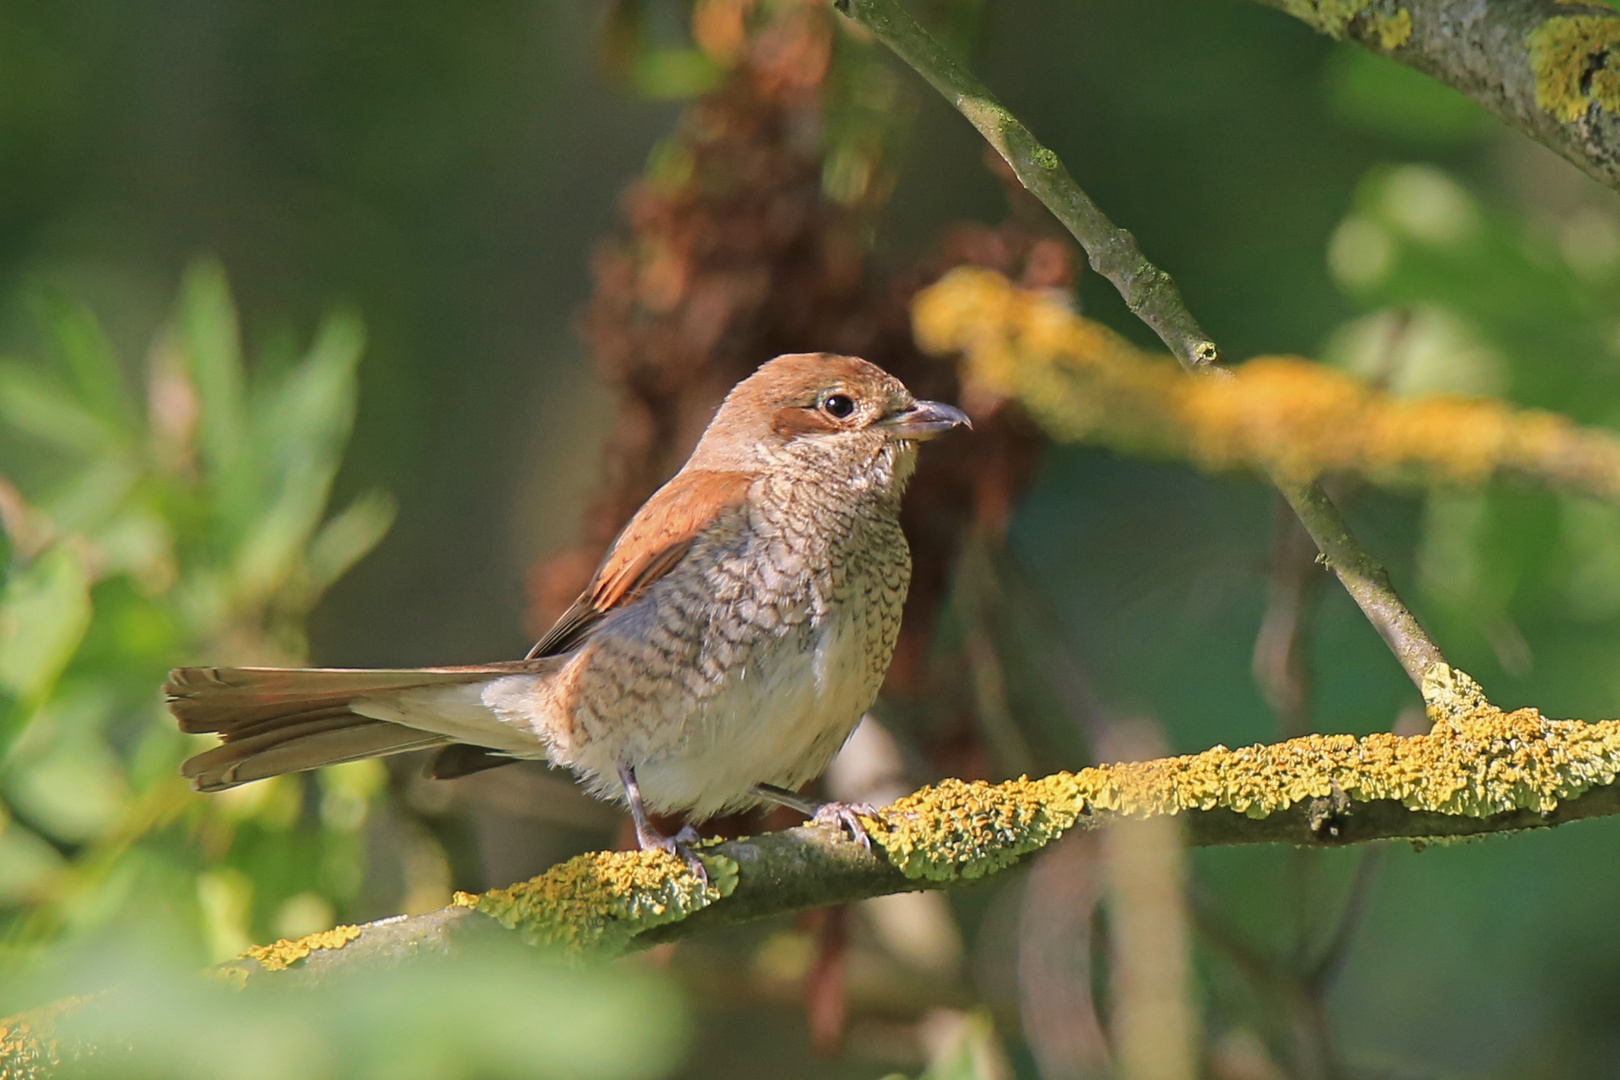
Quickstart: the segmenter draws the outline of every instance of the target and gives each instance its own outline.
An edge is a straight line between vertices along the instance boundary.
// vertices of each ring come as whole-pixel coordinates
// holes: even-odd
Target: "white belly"
[[[846,610],[813,632],[811,648],[785,647],[742,669],[711,696],[698,703],[685,722],[660,729],[635,748],[631,761],[648,807],[658,813],[684,811],[695,820],[752,804],[749,789],[760,782],[795,788],[821,773],[874,700],[878,687],[867,652],[872,645]],[[572,765],[604,793],[618,794],[616,769],[624,749],[604,740],[580,748]]]

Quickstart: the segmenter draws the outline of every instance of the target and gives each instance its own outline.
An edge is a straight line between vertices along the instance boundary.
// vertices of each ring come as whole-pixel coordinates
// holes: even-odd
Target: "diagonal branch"
[[[1217,365],[1219,349],[1200,329],[1168,274],[1146,259],[1130,233],[1111,222],[1080,187],[1054,152],[1042,144],[988,89],[961,66],[894,0],[834,0],[834,7],[872,33],[951,102],[1008,163],[1023,184],[1056,216],[1084,248],[1093,268],[1114,284],[1133,313],[1154,330],[1188,371],[1216,377],[1230,376]],[[1353,537],[1341,513],[1318,485],[1273,478],[1281,492],[1315,542],[1328,565],[1394,653],[1411,680],[1422,691],[1428,672],[1445,662],[1442,654],[1392,587],[1386,569]]]
[[[1564,0],[1495,0],[1465,4],[1450,0],[1258,0],[1298,18],[1323,34],[1354,41],[1454,88],[1515,129],[1550,148],[1608,187],[1620,189],[1620,14],[1603,4]]]

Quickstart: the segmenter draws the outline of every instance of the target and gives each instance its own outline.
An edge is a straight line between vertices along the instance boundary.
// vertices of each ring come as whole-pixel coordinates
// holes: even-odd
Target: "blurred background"
[[[1429,849],[1176,851],[1174,834],[1065,840],[1027,872],[948,896],[894,898],[712,936],[585,974],[502,955],[469,958],[463,976],[376,983],[320,1003],[230,1007],[176,975],[269,939],[446,903],[627,838],[621,815],[536,765],[429,783],[414,760],[370,762],[195,797],[174,768],[205,743],[174,732],[156,688],[174,663],[454,664],[517,657],[575,595],[621,522],[679,463],[725,388],[776,352],[833,349],[867,355],[928,396],[956,396],[956,370],[910,344],[908,299],[949,267],[972,262],[1071,296],[1081,311],[1147,346],[1152,340],[1037,206],[1011,190],[968,125],[864,37],[811,0],[482,0],[476,4],[11,0],[0,6],[0,695],[0,1002],[11,1012],[61,992],[145,977],[157,988],[108,1022],[162,1036],[138,1075],[710,1076],[845,1077],[1585,1077],[1620,1074],[1619,821]],[[1229,359],[1294,352],[1343,366],[1398,393],[1486,393],[1597,425],[1620,425],[1620,207],[1612,192],[1427,79],[1242,0],[930,0],[915,9],[1066,162],[1082,185],[1166,269]],[[839,797],[885,799],[944,775],[991,779],[1318,731],[1418,730],[1418,695],[1259,481],[1048,443],[1010,404],[971,402],[976,434],[932,447],[906,512],[918,566],[902,649],[880,705],[828,779]],[[1333,491],[1444,648],[1502,704],[1591,719],[1620,713],[1620,509],[1528,488],[1393,494],[1342,482]],[[378,1024],[419,1033],[411,1054],[379,1055]],[[792,816],[716,823],[731,833],[792,824]],[[245,1072],[241,1047],[281,1045]]]

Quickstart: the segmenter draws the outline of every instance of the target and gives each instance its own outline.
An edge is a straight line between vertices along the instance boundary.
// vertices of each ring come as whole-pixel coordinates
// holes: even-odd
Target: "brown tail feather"
[[[276,718],[322,705],[340,705],[361,696],[432,686],[481,681],[492,676],[536,671],[539,664],[522,661],[465,667],[416,669],[303,669],[228,667],[179,668],[171,671],[163,687],[168,705],[184,731],[230,733],[242,725]]]
[[[366,758],[450,744],[453,740],[441,735],[358,715],[349,708],[355,700],[437,685],[476,682],[496,676],[537,670],[531,661],[458,668],[392,670],[233,668],[184,668],[172,670],[164,686],[168,706],[184,732],[219,732],[223,743],[184,762],[182,772],[198,791],[218,791],[257,779]]]

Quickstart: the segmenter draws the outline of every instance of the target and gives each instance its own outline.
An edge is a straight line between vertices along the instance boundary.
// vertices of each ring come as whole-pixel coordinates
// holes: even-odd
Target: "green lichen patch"
[[[1549,721],[1532,708],[1506,713],[1490,705],[1468,675],[1437,664],[1425,688],[1435,726],[1428,734],[1405,737],[1383,732],[1358,739],[1349,735],[1318,735],[1233,750],[1219,746],[1199,754],[1094,768],[996,785],[947,781],[904,798],[885,811],[870,833],[907,877],[940,881],[975,878],[1005,867],[1061,835],[1078,821],[1111,816],[1135,817],[1223,809],[1260,819],[1311,799],[1341,794],[1355,801],[1393,800],[1413,810],[1479,818],[1523,808],[1544,813],[1592,788],[1612,784],[1620,773],[1620,721]]]
[[[590,953],[621,954],[637,934],[656,926],[677,921],[734,892],[739,879],[736,861],[716,854],[701,855],[710,880],[706,886],[690,872],[681,858],[661,852],[595,852],[575,857],[530,880],[479,895],[457,894],[455,903],[473,907],[519,933],[531,944],[556,948],[574,958]]]
[[[1620,113],[1620,16],[1585,14],[1549,18],[1528,35],[1527,42],[1538,107],[1567,124],[1585,116],[1592,104],[1612,113]]]

